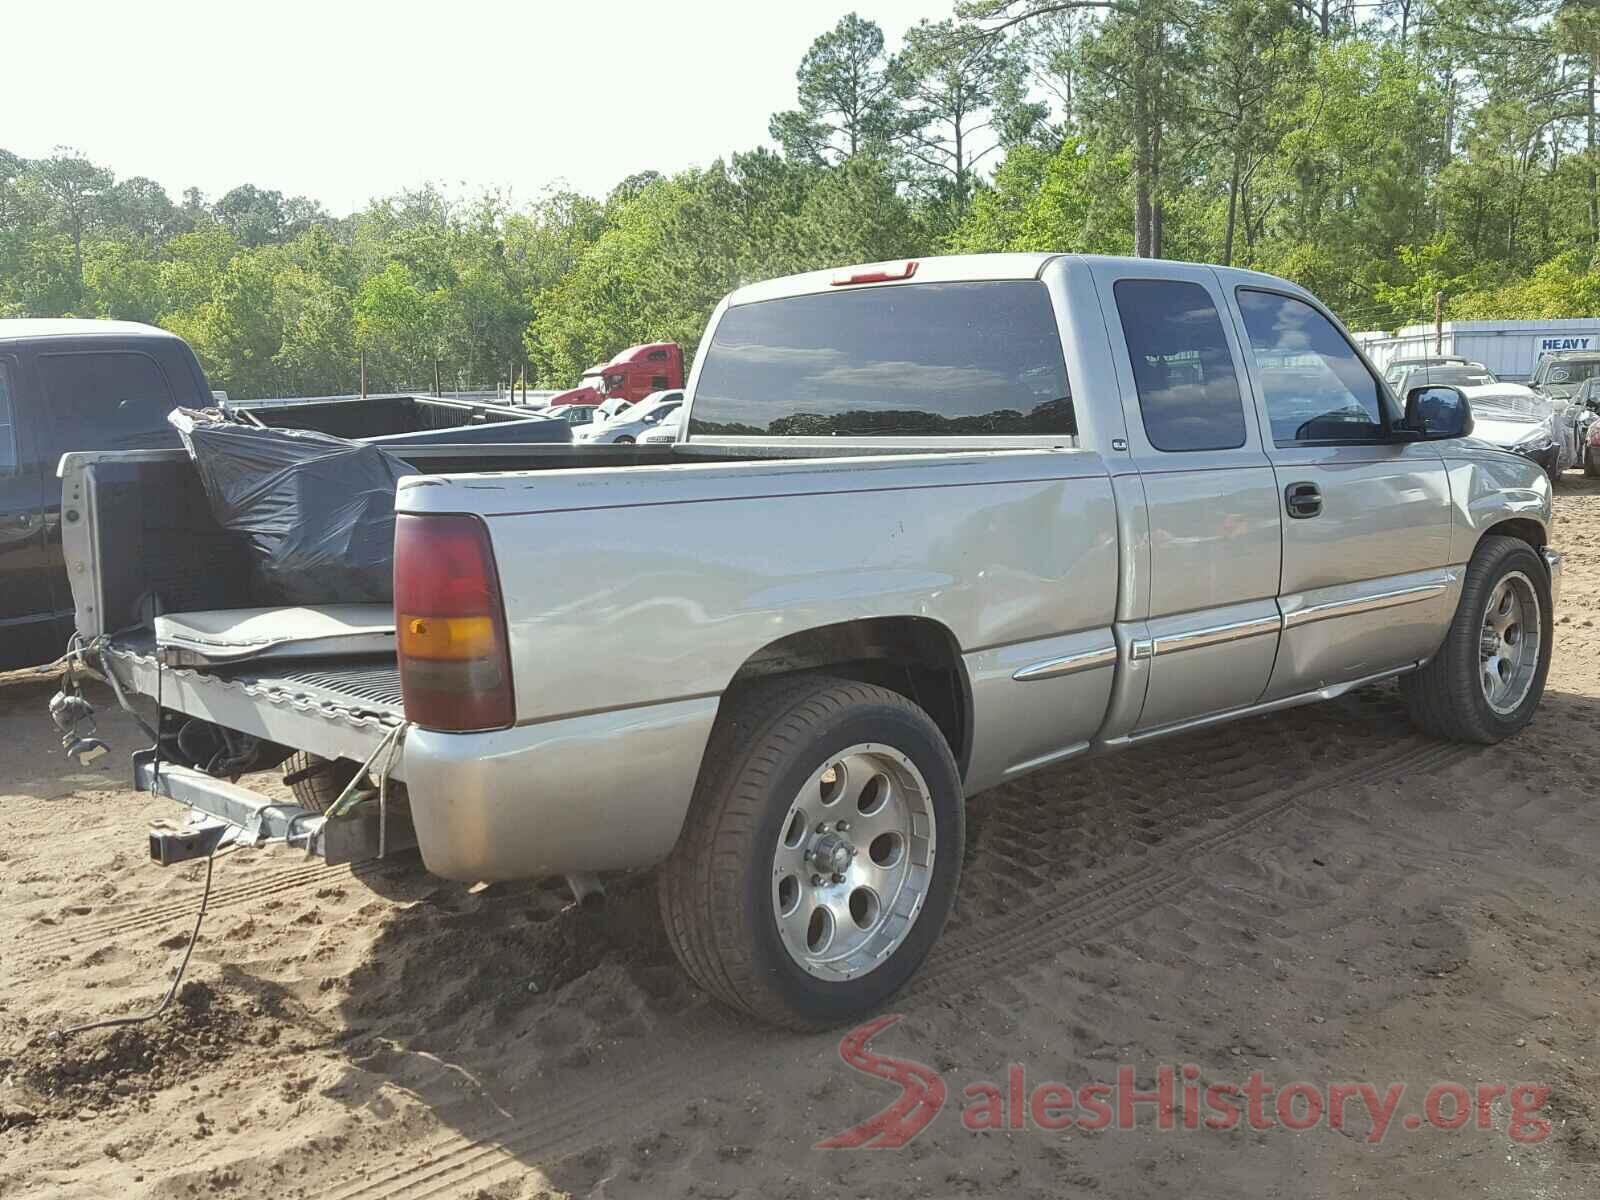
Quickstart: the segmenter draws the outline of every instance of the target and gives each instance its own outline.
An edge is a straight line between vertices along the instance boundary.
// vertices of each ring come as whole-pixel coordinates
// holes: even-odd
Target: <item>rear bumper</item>
[[[1559,605],[1564,559],[1562,554],[1548,547],[1543,547],[1541,553],[1549,573],[1550,590],[1552,610]]]
[[[436,875],[464,881],[491,881],[640,867],[659,861],[670,852],[682,825],[718,705],[716,696],[556,720],[485,733],[460,734],[414,729],[406,735],[404,761],[411,813],[424,863]]]

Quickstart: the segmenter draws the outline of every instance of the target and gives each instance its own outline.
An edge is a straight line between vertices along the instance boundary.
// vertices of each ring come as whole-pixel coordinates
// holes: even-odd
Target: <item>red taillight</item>
[[[503,728],[513,724],[515,713],[502,598],[487,530],[482,521],[470,515],[398,515],[396,519],[394,599],[398,657],[406,718],[426,728],[450,731],[471,731]]]
[[[916,272],[918,265],[917,260],[909,260],[898,270],[881,270],[836,276],[832,281],[833,286],[886,282],[911,278]]]

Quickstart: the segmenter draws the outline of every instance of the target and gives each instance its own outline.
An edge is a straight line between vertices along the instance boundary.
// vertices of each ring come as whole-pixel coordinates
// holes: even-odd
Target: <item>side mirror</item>
[[[1438,440],[1465,437],[1473,431],[1473,421],[1469,400],[1457,387],[1442,385],[1422,385],[1408,390],[1406,396],[1404,429],[1422,440]]]

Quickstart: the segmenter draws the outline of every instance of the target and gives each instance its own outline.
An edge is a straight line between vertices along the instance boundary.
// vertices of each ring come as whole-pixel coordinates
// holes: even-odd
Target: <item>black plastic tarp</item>
[[[215,519],[224,528],[248,539],[264,600],[300,605],[391,601],[395,490],[399,478],[417,473],[396,456],[378,448],[316,432],[249,426],[231,422],[215,411],[176,410],[169,416],[197,467]]]

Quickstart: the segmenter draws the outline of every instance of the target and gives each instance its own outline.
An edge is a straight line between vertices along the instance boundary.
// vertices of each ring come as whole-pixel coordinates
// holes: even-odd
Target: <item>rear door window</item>
[[[692,434],[759,436],[947,436],[1076,435],[1076,422],[1053,308],[1043,283],[1029,280],[913,284],[796,296],[737,306],[726,310],[706,349],[689,422]]]
[[[1246,427],[1237,373],[1217,308],[1205,287],[1190,281],[1123,279],[1114,284],[1114,295],[1129,353],[1145,432],[1153,448],[1171,453],[1239,448],[1245,443]]]
[[[56,431],[59,449],[65,451],[147,447],[176,444],[176,435],[165,422],[176,401],[162,368],[149,355],[135,351],[94,351],[88,352],[42,354],[37,358],[46,400]]]

